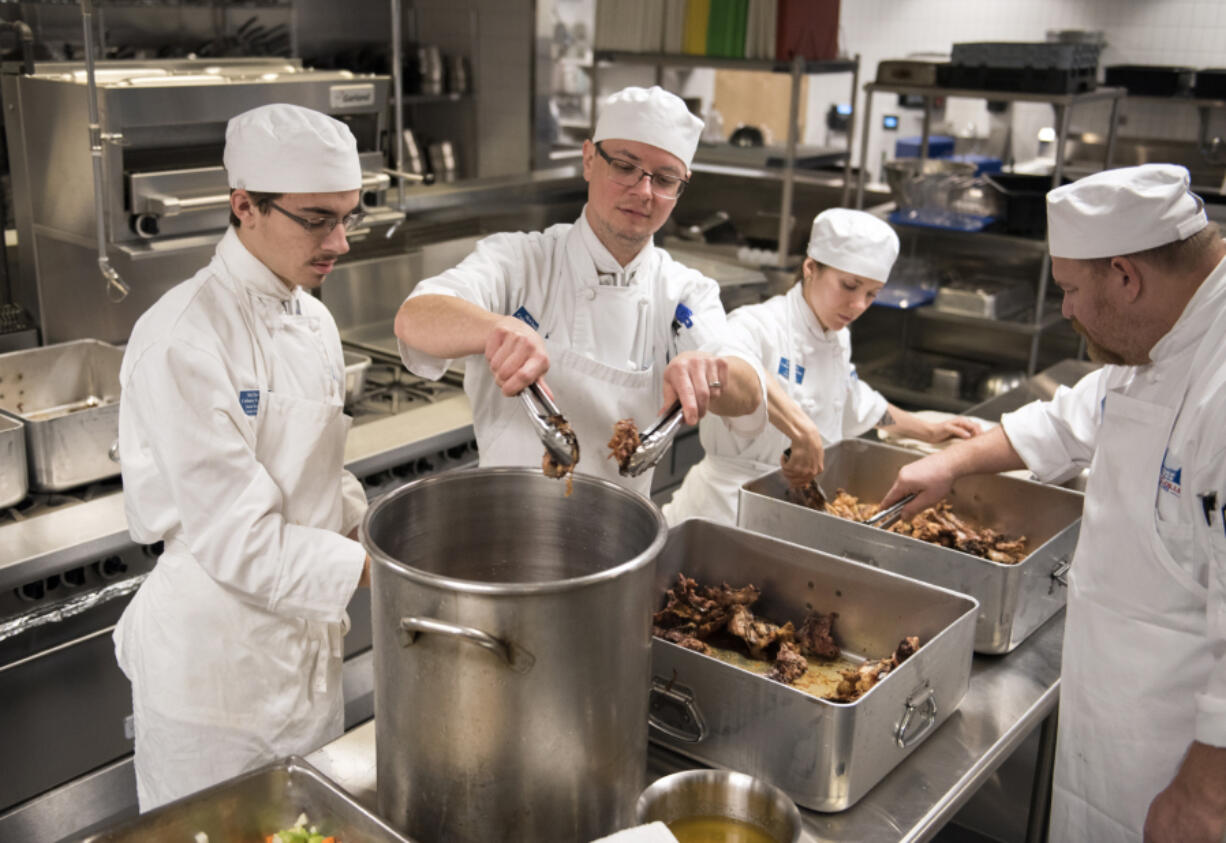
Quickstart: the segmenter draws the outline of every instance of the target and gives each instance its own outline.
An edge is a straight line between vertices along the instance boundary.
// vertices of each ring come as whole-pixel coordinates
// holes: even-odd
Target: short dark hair
[[[1211,221],[1198,232],[1182,240],[1173,241],[1159,246],[1121,256],[1146,264],[1162,273],[1178,275],[1196,268],[1202,258],[1222,236],[1219,224]],[[1111,267],[1111,258],[1102,258],[1091,261],[1097,275],[1104,275]]]
[[[267,216],[271,211],[271,203],[285,195],[282,193],[277,193],[254,191],[246,191],[261,214]],[[229,213],[230,224],[236,228],[240,227],[241,222],[231,209]],[[233,195],[235,189],[231,189],[230,194]]]

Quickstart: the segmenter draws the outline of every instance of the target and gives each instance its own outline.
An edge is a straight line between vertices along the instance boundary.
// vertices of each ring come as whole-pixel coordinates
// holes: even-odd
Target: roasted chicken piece
[[[767,650],[775,644],[794,641],[795,633],[794,626],[790,621],[781,626],[760,618],[756,618],[748,607],[742,604],[735,604],[726,627],[727,632],[745,642],[751,659],[768,660]]]
[[[752,584],[739,589],[733,589],[725,583],[719,589],[705,586],[700,589],[695,581],[679,573],[677,584],[667,591],[665,607],[653,615],[653,624],[664,629],[678,629],[700,639],[707,638],[724,628],[731,617],[735,606],[750,606],[759,599],[760,593]]]
[[[570,465],[563,465],[555,460],[550,451],[546,449],[542,459],[542,471],[548,477],[556,479],[566,478],[566,496],[570,496],[573,491],[573,472],[578,460]],[[553,415],[548,417],[547,422],[569,438],[573,437],[573,431],[566,419],[560,415]]]
[[[678,629],[665,629],[653,625],[652,634],[688,649],[705,654],[710,654],[710,648],[706,643]]]
[[[792,684],[808,671],[808,663],[806,659],[797,649],[797,645],[790,641],[785,641],[780,646],[771,670],[766,674],[766,678],[786,684]]]
[[[856,668],[841,671],[842,680],[837,687],[835,693],[826,698],[836,702],[850,703],[869,690],[891,671],[916,652],[920,646],[918,636],[908,636],[903,638],[891,656],[877,660],[867,660]]]
[[[626,418],[615,422],[612,436],[607,445],[611,452],[609,457],[615,460],[621,469],[626,469],[631,456],[641,443],[640,433],[633,418]]]
[[[825,614],[811,610],[803,621],[797,636],[797,640],[801,653],[825,660],[832,660],[839,657],[841,650],[833,638],[833,623],[838,613]]]

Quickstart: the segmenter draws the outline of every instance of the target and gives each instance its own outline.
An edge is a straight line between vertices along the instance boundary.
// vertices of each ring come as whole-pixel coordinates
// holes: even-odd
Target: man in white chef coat
[[[1040,480],[1057,481],[1090,466],[1080,537],[1069,578],[1050,840],[1059,841],[1221,841],[1226,823],[1226,448],[1226,246],[1189,185],[1188,172],[1174,165],[1149,165],[1100,172],[1047,194],[1052,277],[1064,293],[1063,311],[1088,342],[1092,357],[1109,364],[1047,402],[1035,402],[1003,417],[1000,428],[903,468],[884,503],[918,491],[905,515],[935,503],[961,475],[1028,467]]]
[[[631,417],[644,429],[677,399],[691,425],[709,410],[722,416],[742,434],[753,435],[766,427],[762,380],[750,355],[739,356],[724,344],[725,316],[714,281],[682,265],[652,243],[652,236],[668,218],[690,177],[689,169],[703,125],[676,96],[661,89],[630,87],[606,99],[592,139],[583,144],[583,168],[589,199],[576,223],[556,225],[542,232],[497,234],[487,238],[458,267],[419,282],[396,316],[395,328],[406,367],[422,377],[439,378],[455,358],[484,354],[486,361],[468,360],[464,383],[472,404],[481,465],[541,465],[543,448],[520,402],[511,397],[547,374],[547,385],[580,441],[580,459],[575,471],[602,476],[645,493],[650,489],[650,471],[637,478],[621,478],[606,446],[617,420]]]
[[[355,533],[367,505],[360,483],[342,467],[349,418],[343,413],[344,369],[339,333],[328,310],[312,294],[347,250],[346,231],[359,222],[361,173],[355,139],[343,122],[299,106],[272,104],[237,115],[227,125],[224,161],[231,189],[231,223],[208,266],[161,297],[136,323],[122,362],[119,429],[125,505],[130,533],[138,543],[165,542],[165,552],[124,613],[114,635],[118,661],[133,686],[136,776],[142,812],[287,754],[309,752],[343,733],[342,646],[348,600],[368,578],[369,561]]]

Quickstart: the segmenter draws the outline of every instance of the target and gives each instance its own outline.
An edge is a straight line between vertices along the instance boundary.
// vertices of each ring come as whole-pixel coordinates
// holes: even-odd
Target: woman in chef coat
[[[865,212],[836,208],[824,211],[814,219],[800,281],[787,293],[757,305],[741,307],[729,315],[729,330],[741,352],[755,356],[767,374],[767,409],[771,427],[755,438],[742,437],[718,420],[703,420],[699,433],[706,457],[690,471],[663,513],[672,525],[692,516],[735,524],[740,484],[779,467],[784,449],[791,448],[790,458],[783,462],[783,471],[792,484],[808,484],[823,468],[823,446],[877,427],[904,436],[934,443],[954,437],[969,438],[979,431],[976,424],[962,417],[930,422],[896,407],[858,378],[851,357],[849,325],[867,309],[885,283],[899,251],[899,239],[888,224]]]
[[[690,113],[681,99],[661,88],[626,88],[604,101],[592,139],[583,144],[583,170],[589,198],[576,223],[555,225],[542,232],[506,232],[487,237],[460,265],[418,283],[397,314],[395,328],[404,365],[419,376],[438,379],[454,359],[467,357],[464,387],[470,398],[481,466],[540,466],[543,446],[515,394],[546,375],[557,404],[579,439],[580,459],[575,471],[600,476],[646,494],[650,490],[651,472],[633,478],[620,476],[606,446],[617,420],[629,417],[645,428],[676,400],[681,403],[686,422],[693,424],[708,411],[724,416],[741,434],[754,435],[767,427],[761,377],[752,359],[732,353],[726,341],[726,319],[716,282],[681,264],[653,245],[652,236],[667,220],[685,188],[703,124]]]

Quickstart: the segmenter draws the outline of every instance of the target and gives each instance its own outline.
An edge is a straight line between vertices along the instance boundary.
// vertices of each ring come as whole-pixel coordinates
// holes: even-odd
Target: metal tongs
[[[905,506],[916,497],[916,493],[912,493],[905,496],[887,508],[880,511],[871,517],[862,522],[869,526],[875,526],[885,529],[891,525],[897,520]]]
[[[625,462],[619,466],[619,474],[628,477],[637,477],[656,464],[669,448],[683,420],[682,406],[680,401],[676,401],[650,428],[640,434],[640,443]]]
[[[542,443],[554,461],[564,467],[574,466],[579,458],[579,448],[577,438],[572,431],[564,431],[557,426],[556,420],[565,421],[562,413],[539,384],[534,382],[519,393]]]

